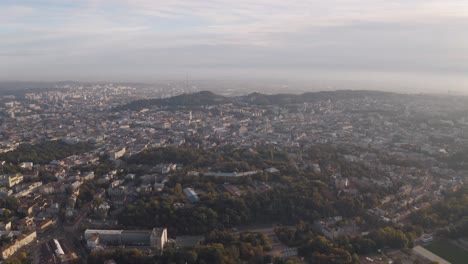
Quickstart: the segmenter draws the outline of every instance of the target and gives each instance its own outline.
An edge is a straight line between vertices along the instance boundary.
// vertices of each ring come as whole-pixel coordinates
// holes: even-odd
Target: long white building
[[[84,238],[87,242],[88,248],[94,248],[101,244],[106,245],[115,245],[138,246],[148,246],[159,250],[163,249],[168,240],[167,233],[167,228],[154,228],[151,230],[105,230],[89,229],[85,230],[84,234]]]

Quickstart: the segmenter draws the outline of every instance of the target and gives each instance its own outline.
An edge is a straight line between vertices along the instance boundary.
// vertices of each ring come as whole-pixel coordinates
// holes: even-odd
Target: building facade
[[[88,248],[93,249],[100,245],[110,245],[115,246],[119,245],[132,246],[147,246],[161,251],[164,247],[168,240],[167,235],[167,228],[155,228],[151,230],[107,230],[89,229],[85,230],[84,237],[87,243]]]

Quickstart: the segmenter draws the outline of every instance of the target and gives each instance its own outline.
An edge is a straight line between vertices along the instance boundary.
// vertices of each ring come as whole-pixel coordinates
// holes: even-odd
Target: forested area
[[[412,241],[422,233],[422,228],[411,227],[405,229],[374,223],[378,228],[363,237],[340,237],[332,241],[319,234],[312,226],[316,220],[340,215],[346,218],[359,219],[360,225],[373,220],[367,215],[366,210],[377,206],[381,198],[395,189],[367,189],[363,195],[338,195],[328,179],[337,169],[349,177],[374,177],[375,172],[360,164],[348,162],[337,153],[346,154],[349,150],[327,145],[318,145],[310,148],[279,149],[271,146],[259,146],[254,149],[226,146],[215,149],[161,148],[149,149],[126,159],[127,164],[143,164],[149,167],[161,164],[172,163],[182,164],[183,169],[170,174],[166,186],[160,195],[148,194],[140,194],[134,202],[126,206],[122,213],[117,217],[120,225],[132,228],[151,228],[155,226],[166,226],[170,235],[201,235],[207,234],[205,244],[188,251],[175,251],[169,248],[159,260],[142,257],[142,263],[152,263],[156,261],[180,263],[237,263],[254,259],[254,263],[283,263],[265,255],[266,247],[245,249],[241,241],[228,231],[235,227],[246,225],[264,224],[296,226],[295,230],[277,228],[277,235],[285,245],[299,248],[299,255],[312,263],[358,263],[357,254],[365,254],[374,253],[383,248],[406,248],[412,246]],[[198,175],[186,175],[191,170],[231,171],[260,170],[270,167],[278,168],[282,173],[260,172],[255,176],[235,178],[209,177]],[[271,188],[265,192],[248,189],[238,196],[219,191],[221,185],[249,186],[256,182],[266,182]],[[308,167],[302,168],[294,165],[293,159],[299,157],[310,160],[322,168],[322,172],[315,172]],[[187,186],[201,192],[200,199],[194,203],[187,203],[187,198],[182,191]],[[250,252],[251,258],[246,258],[246,252]],[[182,208],[174,204],[183,204]],[[97,259],[103,256],[93,256]]]
[[[141,196],[134,205],[129,205],[119,217],[119,222],[126,226],[144,226],[149,228],[153,226],[167,226],[171,233],[203,234],[215,228],[228,228],[242,224],[272,222],[281,222],[287,224],[295,223],[301,220],[308,221],[313,221],[320,218],[338,215],[351,216],[362,214],[364,209],[372,205],[372,193],[365,199],[361,197],[345,197],[330,201],[327,185],[317,181],[312,178],[283,176],[273,190],[266,192],[249,192],[240,197],[233,196],[227,193],[217,193],[214,183],[201,177],[192,180],[194,184],[186,185],[204,189],[205,193],[197,203],[181,208],[175,208],[173,204],[187,201],[182,192],[182,185],[179,183],[165,195],[157,196]],[[185,183],[178,178],[177,182]]]
[[[339,237],[333,241],[328,239],[316,232],[313,227],[303,222],[294,229],[283,227],[276,228],[275,231],[278,237],[282,242],[291,247],[298,247],[300,255],[305,257],[311,263],[356,263],[357,255],[374,253],[381,249],[388,247],[397,249],[411,246],[412,240],[421,234],[422,230],[411,226],[401,229],[390,226],[379,228],[373,231],[367,235],[362,237],[353,237],[343,236]]]
[[[157,148],[144,151],[127,159],[127,163],[154,165],[171,162],[190,165],[185,170],[171,175],[162,195],[140,195],[134,203],[127,206],[118,219],[123,226],[142,226],[150,228],[154,226],[167,226],[172,234],[202,234],[217,228],[230,228],[238,225],[255,223],[276,222],[288,224],[294,224],[300,221],[314,221],[321,218],[341,215],[346,217],[364,214],[365,209],[376,206],[379,197],[386,193],[371,189],[363,196],[349,196],[337,197],[331,192],[326,175],[302,170],[292,165],[286,151],[268,147],[259,147],[254,150],[226,146],[216,151],[179,148]],[[242,166],[238,164],[244,164],[250,169],[263,169],[272,166],[280,170],[281,174],[271,174],[262,172],[255,176],[230,179],[200,176],[187,176],[186,172],[194,168],[203,168],[211,166],[218,168],[222,165],[231,170],[236,171]],[[326,158],[342,171],[352,176],[361,177],[370,173],[366,168],[340,160],[336,155],[337,150],[329,146],[318,146],[304,151],[303,155],[313,159]],[[243,186],[247,186],[256,181],[267,182],[272,186],[271,190],[264,192],[248,190],[241,196],[233,196],[227,193],[219,193],[218,186],[227,182]],[[187,199],[181,190],[187,187],[191,187],[204,192],[199,201],[181,208],[175,207],[175,203],[186,203]]]
[[[456,192],[446,194],[446,199],[433,205],[426,209],[418,211],[412,214],[411,219],[413,223],[418,224],[426,228],[436,229],[440,234],[449,236],[453,238],[468,236],[468,187],[465,186]]]
[[[215,230],[205,234],[204,243],[193,248],[179,249],[169,248],[160,256],[148,257],[136,250],[125,251],[119,250],[102,253],[97,252],[90,255],[87,263],[100,263],[104,260],[112,258],[119,263],[139,263],[143,264],[158,263],[220,264],[225,263],[273,263],[277,264],[286,263],[302,263],[301,261],[295,262],[294,258],[287,260],[283,260],[270,252],[272,248],[268,237],[264,234],[248,232],[237,234],[229,231]],[[419,234],[414,230],[402,230],[391,227],[380,228],[374,231],[367,236],[354,238],[342,237],[332,241],[314,231],[309,225],[302,223],[293,229],[286,227],[279,227],[274,230],[281,242],[291,247],[297,247],[300,255],[310,263],[335,263],[350,264],[359,263],[358,254],[366,254],[374,252],[385,247],[396,248],[408,248],[411,239]]]
[[[147,149],[126,159],[126,163],[133,164],[154,165],[171,163],[182,164],[187,169],[201,169],[210,167],[212,171],[233,172],[237,172],[267,168],[271,166],[278,166],[282,169],[289,166],[289,159],[285,151],[278,150],[273,147],[261,147],[255,150],[244,148],[235,148],[232,146],[225,146],[215,151],[181,147],[178,148],[172,147]]]
[[[446,163],[447,161],[448,166],[454,169],[461,169],[465,170],[468,169],[468,149],[463,149],[461,150],[456,152],[443,159]]]
[[[167,250],[160,256],[148,257],[143,255],[140,251],[136,250],[125,251],[119,250],[103,253],[92,253],[88,259],[88,263],[101,263],[105,260],[111,258],[115,260],[119,263],[139,263],[143,264],[158,263],[182,263],[193,264],[197,263],[204,264],[219,264],[224,263],[228,264],[243,263],[271,263],[275,260],[275,263],[282,263],[281,259],[268,255],[271,247],[268,237],[262,234],[248,232],[239,234],[235,234],[225,231],[214,231],[207,234],[205,238],[205,242],[192,248],[176,250],[172,248]]]
[[[54,160],[59,160],[68,157],[68,156],[81,154],[94,149],[93,145],[85,142],[81,142],[74,144],[68,144],[63,141],[58,140],[54,141],[47,141],[32,145],[33,144],[23,144],[19,145],[17,149],[4,153],[0,153],[0,159],[9,163],[17,164],[21,162],[33,162],[36,164],[46,164]]]
[[[170,107],[175,108],[179,107],[188,108],[199,107],[206,105],[228,104],[232,103],[240,105],[280,105],[284,106],[288,105],[301,104],[307,102],[313,102],[325,100],[335,100],[355,98],[361,98],[365,96],[380,97],[388,97],[392,96],[397,97],[400,95],[385,92],[360,90],[361,91],[343,90],[338,91],[329,91],[311,92],[300,94],[276,94],[272,95],[259,93],[252,93],[246,96],[232,97],[227,97],[215,94],[209,91],[202,91],[190,94],[183,94],[169,98],[159,99],[149,99],[137,100],[112,110],[121,110],[125,109],[136,110],[140,110],[144,108],[159,107]]]

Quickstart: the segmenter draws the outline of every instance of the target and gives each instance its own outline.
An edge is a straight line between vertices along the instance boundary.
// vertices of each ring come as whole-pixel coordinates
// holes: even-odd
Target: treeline
[[[75,144],[68,144],[62,141],[58,140],[56,141],[47,141],[40,143],[32,145],[33,144],[23,144],[19,145],[17,149],[9,152],[0,154],[0,160],[3,160],[9,163],[18,164],[22,162],[33,162],[37,164],[46,164],[54,160],[59,160],[67,157],[73,155],[77,155],[93,150],[94,148],[92,144],[84,142],[80,142]]]

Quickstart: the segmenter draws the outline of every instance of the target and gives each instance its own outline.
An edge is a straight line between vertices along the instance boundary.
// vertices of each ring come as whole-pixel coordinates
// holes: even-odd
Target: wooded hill
[[[300,94],[280,94],[270,95],[258,93],[252,93],[248,95],[235,97],[227,97],[216,94],[210,91],[201,91],[196,93],[184,94],[168,98],[158,99],[147,99],[134,101],[128,104],[119,107],[114,110],[139,110],[156,106],[163,107],[183,107],[188,108],[213,105],[228,104],[244,105],[248,104],[253,105],[277,105],[296,104],[326,100],[336,101],[335,100],[369,97],[402,96],[400,95],[386,92],[359,90],[341,90],[339,91],[331,91],[311,92]]]

